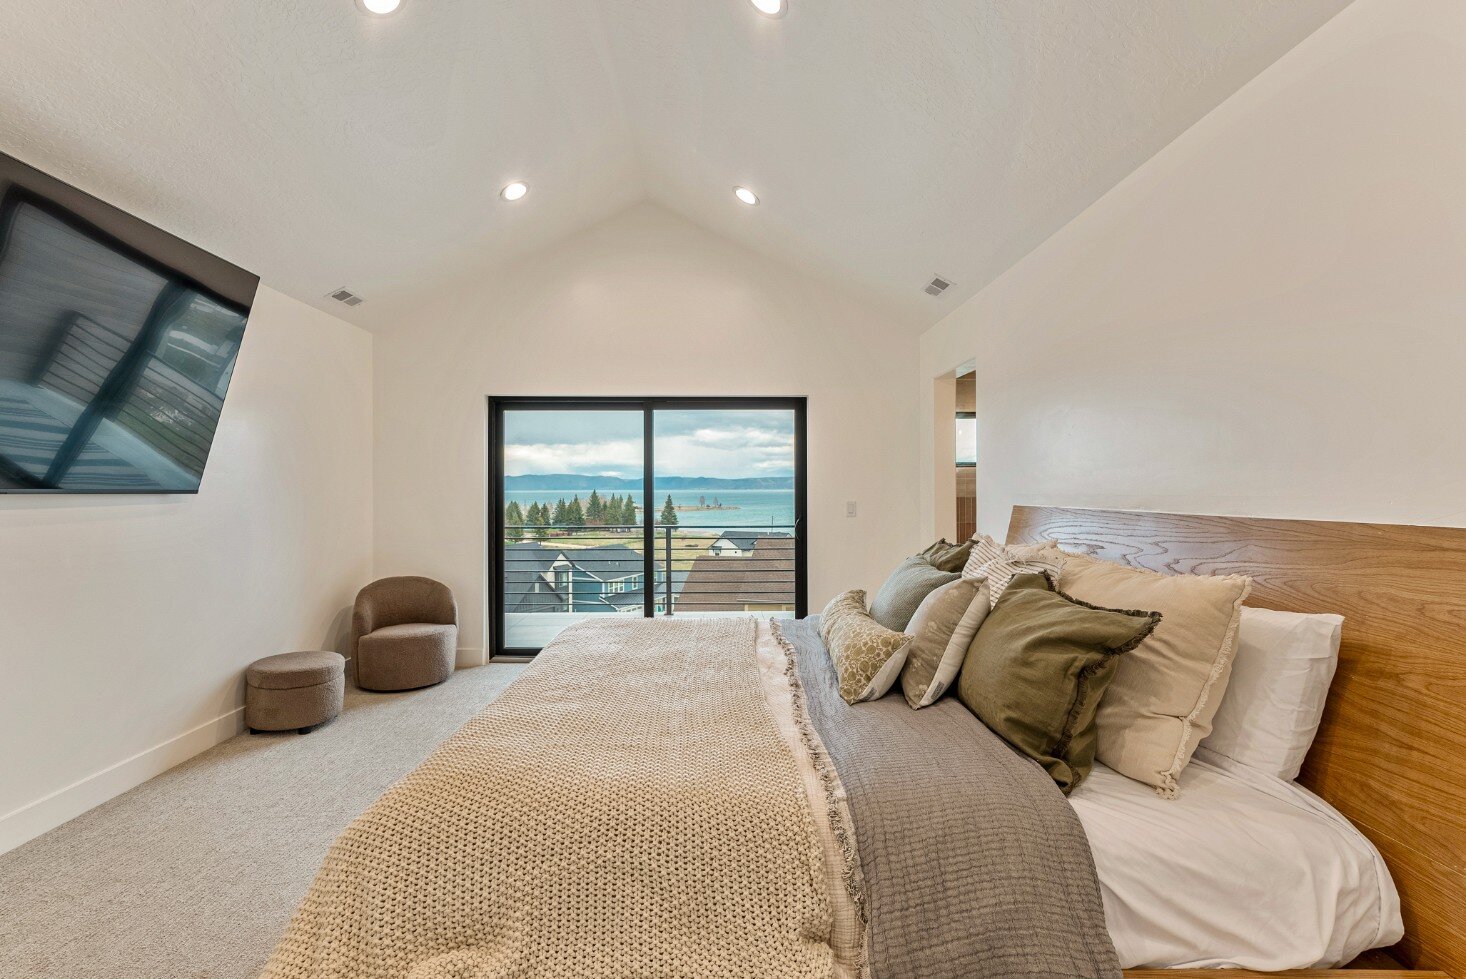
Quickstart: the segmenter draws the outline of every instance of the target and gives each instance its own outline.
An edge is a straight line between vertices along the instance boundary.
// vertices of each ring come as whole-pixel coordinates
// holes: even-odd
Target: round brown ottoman
[[[246,671],[245,723],[250,732],[298,730],[300,734],[308,733],[312,728],[337,716],[341,711],[344,692],[344,657],[336,652],[313,650],[286,653],[267,657],[251,664]]]

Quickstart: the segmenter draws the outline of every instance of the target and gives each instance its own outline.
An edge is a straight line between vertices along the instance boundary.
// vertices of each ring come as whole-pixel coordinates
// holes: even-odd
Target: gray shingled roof
[[[564,548],[559,552],[578,568],[603,580],[621,578],[644,571],[644,562],[642,554],[625,545],[617,544],[580,548]]]
[[[789,535],[766,535],[755,540],[751,554],[739,558],[702,555],[695,560],[677,597],[677,608],[693,611],[743,611],[748,605],[793,604],[795,599],[794,543]]]
[[[791,538],[792,534],[785,532],[754,531],[743,529],[734,529],[723,532],[718,539],[725,539],[741,550],[748,550],[755,546],[757,541],[763,539]]]

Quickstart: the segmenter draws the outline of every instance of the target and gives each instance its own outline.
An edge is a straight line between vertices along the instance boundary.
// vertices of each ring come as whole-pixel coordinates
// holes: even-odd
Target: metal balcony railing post
[[[673,615],[672,556],[672,529],[670,525],[664,528],[666,532],[665,551],[664,580],[665,609],[668,616]]]

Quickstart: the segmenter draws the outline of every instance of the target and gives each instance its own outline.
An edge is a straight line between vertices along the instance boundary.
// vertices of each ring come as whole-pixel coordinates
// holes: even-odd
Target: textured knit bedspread
[[[566,630],[513,685],[356,820],[335,843],[264,973],[268,979],[540,979],[600,977],[825,977],[832,973],[831,910],[820,841],[790,747],[777,731],[756,665],[754,619],[614,620],[606,617]]]
[[[1110,979],[1121,974],[1108,932],[1091,851],[1076,814],[1042,768],[1015,753],[952,697],[914,712],[897,692],[875,702],[847,705],[840,697],[834,672],[814,619],[775,622],[794,661],[806,723],[811,723],[838,775],[851,818],[862,881],[858,900],[865,916],[867,964],[874,979]]]

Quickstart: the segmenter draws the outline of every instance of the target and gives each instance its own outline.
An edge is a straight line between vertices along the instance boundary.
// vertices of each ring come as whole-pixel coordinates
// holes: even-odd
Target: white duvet
[[[1264,971],[1341,966],[1367,949],[1396,943],[1403,930],[1397,891],[1374,846],[1328,804],[1297,784],[1254,772],[1201,749],[1183,774],[1178,798],[1161,800],[1152,789],[1096,763],[1090,778],[1069,797],[1089,838],[1100,880],[1107,924],[1123,967],[1237,967]]]

